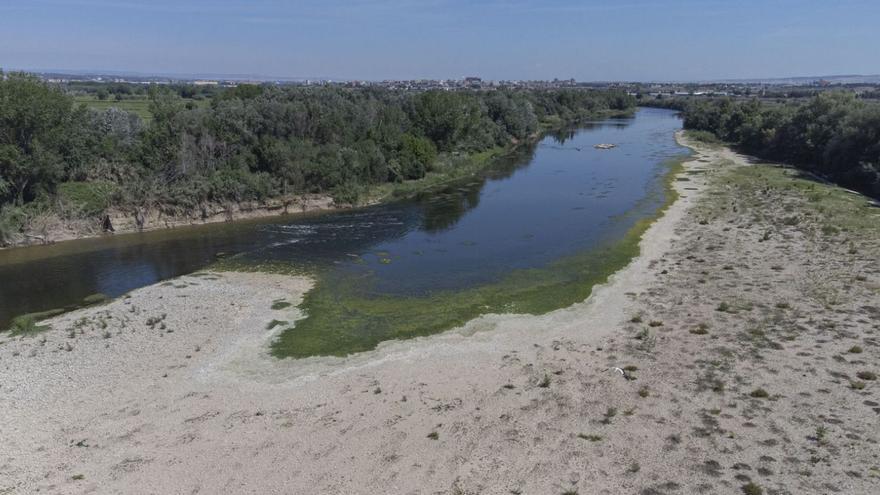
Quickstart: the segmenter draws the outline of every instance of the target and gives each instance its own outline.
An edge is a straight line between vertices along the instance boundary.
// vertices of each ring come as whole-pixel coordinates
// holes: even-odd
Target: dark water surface
[[[622,235],[641,217],[651,215],[664,202],[660,185],[664,161],[686,151],[675,143],[673,134],[682,124],[672,111],[642,108],[634,118],[605,120],[547,137],[536,145],[500,160],[485,174],[411,200],[342,212],[311,214],[83,240],[54,245],[0,251],[0,328],[5,328],[14,315],[74,305],[90,294],[101,293],[112,296],[206,267],[222,252],[242,263],[287,262],[308,270],[321,270],[329,280],[370,277],[370,290],[380,294],[425,295],[435,291],[469,287],[497,280],[512,270],[542,266],[558,258],[586,250]],[[614,143],[619,147],[609,150],[595,150],[593,144]]]

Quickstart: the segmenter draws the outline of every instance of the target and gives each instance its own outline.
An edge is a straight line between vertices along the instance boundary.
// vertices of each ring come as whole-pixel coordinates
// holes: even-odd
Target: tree
[[[429,138],[440,151],[450,151],[464,139],[467,130],[474,124],[478,117],[478,109],[469,96],[461,93],[442,91],[428,91],[415,98],[413,121],[422,134]]]
[[[433,143],[428,139],[424,137],[417,137],[410,134],[405,134],[402,136],[400,148],[398,155],[398,161],[400,165],[399,173],[402,179],[415,179],[422,178],[430,170],[431,166],[436,158],[437,151]]]
[[[4,77],[0,72],[0,176],[14,199],[15,204],[20,206],[27,200],[32,199],[38,190],[51,190],[64,172],[64,165],[62,144],[68,130],[72,113],[72,100],[56,89],[44,84],[34,77],[19,73],[10,73]]]

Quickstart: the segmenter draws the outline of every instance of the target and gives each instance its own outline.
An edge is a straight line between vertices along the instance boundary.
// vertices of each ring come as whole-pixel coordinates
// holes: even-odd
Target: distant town
[[[159,85],[188,85],[208,87],[234,87],[245,84],[262,85],[330,86],[345,87],[373,87],[409,91],[447,90],[451,91],[472,90],[525,89],[531,90],[573,88],[598,89],[622,89],[635,96],[652,98],[681,97],[763,97],[777,98],[807,97],[828,89],[845,89],[865,98],[880,98],[880,75],[848,75],[838,76],[729,80],[698,82],[661,82],[577,81],[573,79],[531,80],[488,80],[475,76],[447,79],[383,80],[379,81],[361,80],[336,80],[325,78],[274,79],[240,76],[216,77],[85,74],[46,72],[34,72],[46,82],[64,84],[73,83]]]

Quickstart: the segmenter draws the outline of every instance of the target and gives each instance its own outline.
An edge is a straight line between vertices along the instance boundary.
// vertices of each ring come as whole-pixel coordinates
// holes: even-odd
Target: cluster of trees
[[[52,208],[58,212],[93,215],[111,206],[140,209],[160,208],[166,211],[196,211],[205,204],[258,200],[290,193],[330,193],[349,201],[365,185],[417,179],[466,155],[531,138],[546,123],[569,123],[607,111],[632,110],[635,100],[620,92],[579,91],[407,92],[376,89],[240,86],[217,95],[204,107],[185,104],[179,88],[149,87],[151,121],[145,124],[137,115],[116,109],[99,111],[75,104],[73,98],[61,89],[22,73],[0,74],[0,232],[22,225],[18,216],[29,207]]]
[[[727,99],[707,101],[691,101],[684,105],[684,128],[710,132],[720,139],[738,146],[750,154],[776,161],[784,162],[823,176],[842,185],[880,198],[880,104],[857,99],[852,93],[838,92],[823,92],[805,102],[762,103],[756,100],[736,102]]]

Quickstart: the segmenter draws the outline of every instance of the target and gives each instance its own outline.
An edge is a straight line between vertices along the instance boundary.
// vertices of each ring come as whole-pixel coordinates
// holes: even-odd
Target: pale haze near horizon
[[[7,69],[134,72],[149,74],[245,74],[258,76],[379,80],[479,76],[488,79],[669,80],[698,80],[880,73],[880,59],[875,52],[880,43],[880,2],[863,0],[819,1],[719,1],[623,0],[616,2],[557,0],[534,1],[380,0],[286,2],[271,0],[156,0],[151,2],[96,0],[0,1],[0,67]]]

